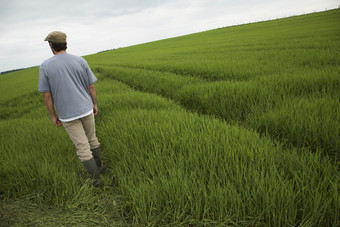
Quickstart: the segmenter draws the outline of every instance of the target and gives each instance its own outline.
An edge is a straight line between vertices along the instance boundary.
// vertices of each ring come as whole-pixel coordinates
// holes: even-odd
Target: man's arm
[[[62,126],[62,124],[55,112],[54,105],[54,103],[51,92],[43,92],[43,98],[46,106],[52,119],[53,123],[57,126]]]
[[[97,102],[96,98],[96,94],[95,85],[93,84],[92,83],[89,87],[90,94],[92,99],[93,105],[94,105],[93,110],[94,115],[97,115],[98,113]]]

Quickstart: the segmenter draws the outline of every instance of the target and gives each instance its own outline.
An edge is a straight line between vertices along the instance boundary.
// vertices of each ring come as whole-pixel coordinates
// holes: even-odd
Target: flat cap
[[[45,41],[49,41],[55,43],[66,43],[66,40],[67,36],[64,32],[58,31],[54,31],[50,33],[49,33],[47,37],[46,36]]]

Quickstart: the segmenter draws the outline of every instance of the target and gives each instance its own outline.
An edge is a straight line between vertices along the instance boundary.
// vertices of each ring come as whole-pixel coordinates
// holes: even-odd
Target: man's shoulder
[[[44,61],[41,65],[41,67],[46,67],[51,64],[53,65],[54,64],[58,62],[66,62],[70,63],[76,61],[81,62],[81,63],[85,62],[85,59],[79,56],[75,55],[72,55],[67,53],[65,54],[56,55]]]
[[[86,61],[83,57],[75,55],[69,54],[65,54],[67,55],[61,56],[67,59],[67,61],[76,61],[82,64],[84,64]]]
[[[40,67],[43,67],[49,64],[51,64],[49,63],[54,61],[54,56],[52,57],[48,59],[47,59],[41,63]]]
[[[81,60],[85,60],[80,56],[67,53],[63,55],[63,57],[76,59]]]

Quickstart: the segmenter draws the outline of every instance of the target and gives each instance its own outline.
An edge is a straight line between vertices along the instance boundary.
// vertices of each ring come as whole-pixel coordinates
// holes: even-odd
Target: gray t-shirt
[[[86,62],[86,60],[81,57],[76,56],[65,53],[58,54],[47,60],[42,63],[39,72],[39,79],[38,92],[51,92],[58,114],[60,119],[69,119],[83,114],[90,111],[93,107],[93,103],[89,91],[89,86],[97,81],[97,79]]]

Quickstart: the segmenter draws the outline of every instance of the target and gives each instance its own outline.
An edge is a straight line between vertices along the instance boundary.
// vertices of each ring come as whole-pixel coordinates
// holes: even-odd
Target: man
[[[103,168],[100,157],[100,145],[95,133],[95,128],[94,115],[98,115],[98,110],[96,100],[96,92],[94,83],[98,80],[89,67],[85,59],[66,53],[67,45],[65,32],[55,31],[49,34],[45,39],[49,44],[54,56],[42,63],[39,72],[39,80],[38,91],[43,93],[43,98],[53,122],[57,126],[64,126],[72,141],[77,149],[77,154],[93,181],[93,185],[97,187],[104,186],[99,174],[99,170]]]

